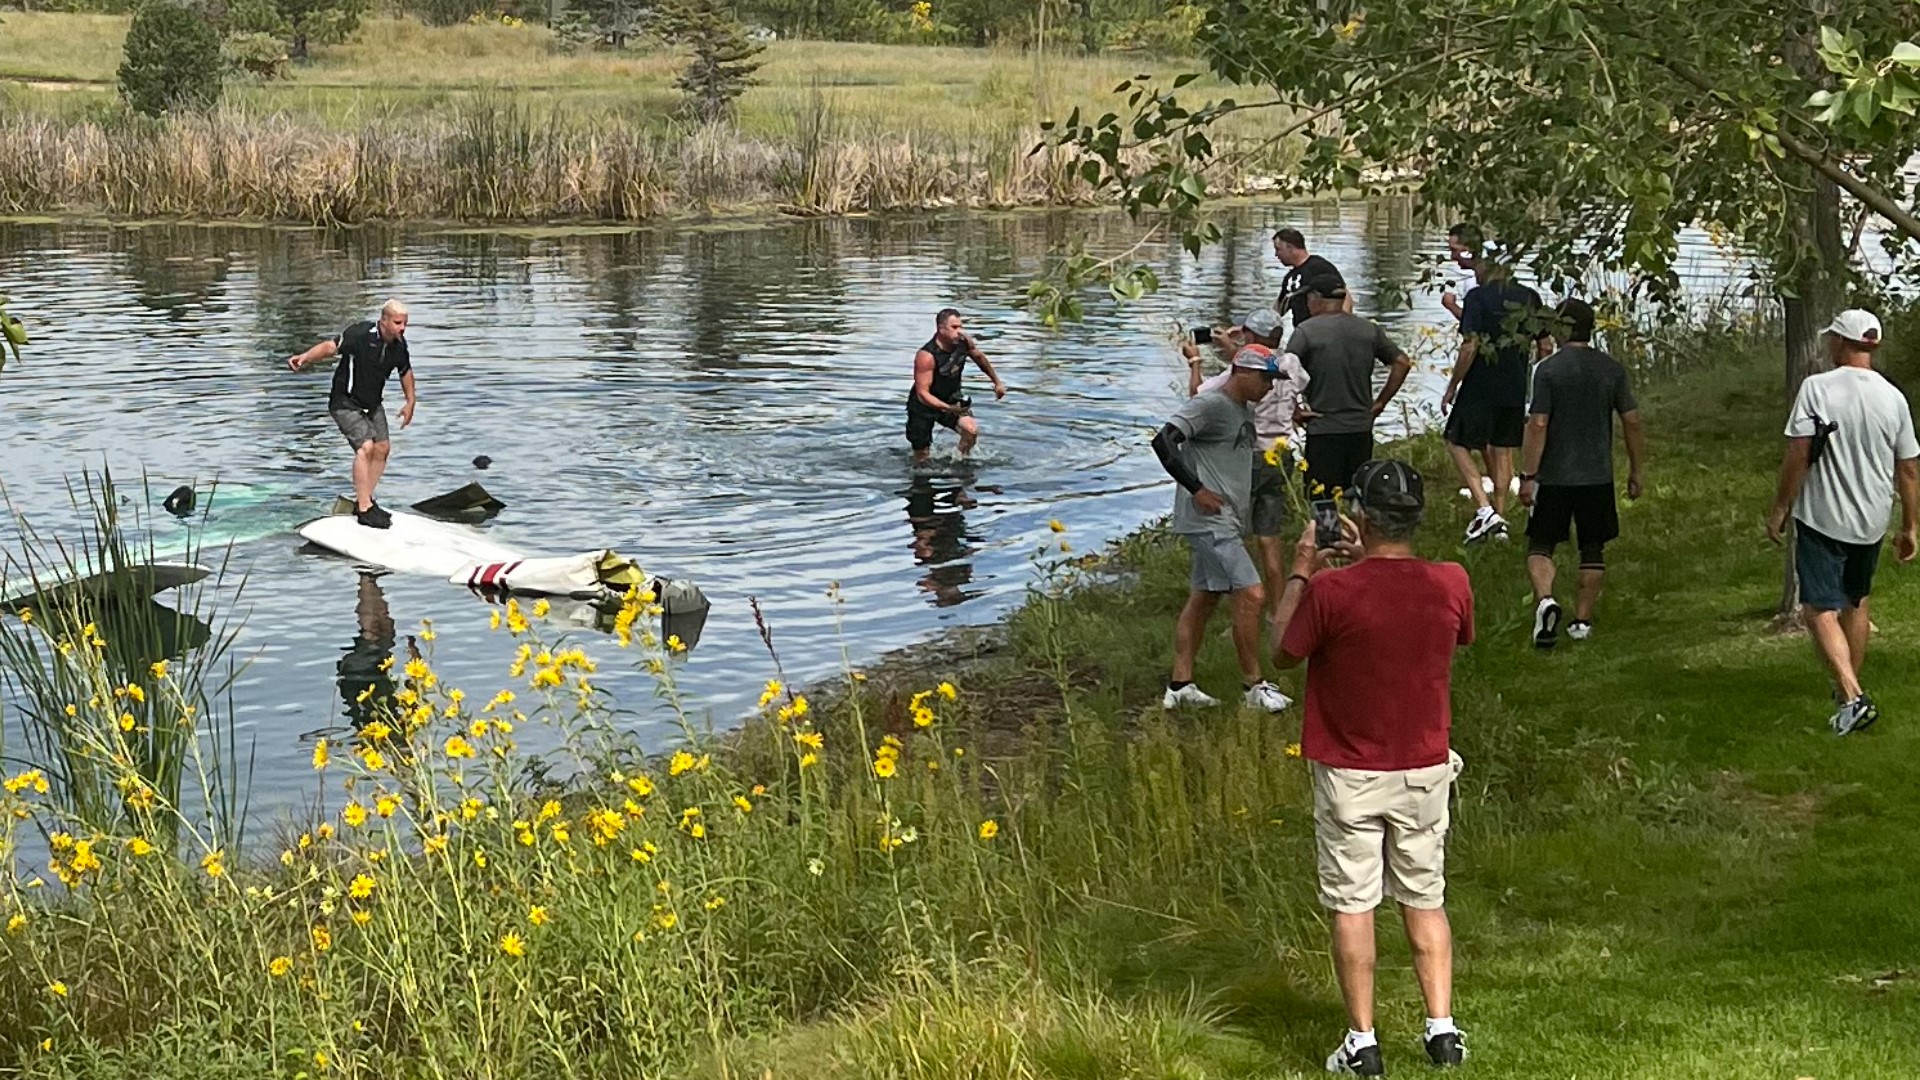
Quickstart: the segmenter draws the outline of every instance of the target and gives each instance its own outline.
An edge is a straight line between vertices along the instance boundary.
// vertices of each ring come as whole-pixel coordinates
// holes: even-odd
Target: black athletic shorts
[[[1315,483],[1322,484],[1329,494],[1333,488],[1350,489],[1358,469],[1373,457],[1374,448],[1372,432],[1308,434],[1306,441],[1307,491],[1311,497]]]
[[[1522,444],[1527,418],[1525,407],[1501,407],[1475,402],[1456,402],[1445,425],[1444,436],[1449,444],[1475,450],[1487,448],[1519,448]]]
[[[1530,546],[1550,552],[1555,546],[1568,540],[1577,532],[1577,541],[1582,550],[1595,549],[1617,538],[1620,532],[1615,490],[1612,484],[1575,486],[1538,486],[1526,531]]]
[[[917,451],[929,449],[932,445],[933,427],[936,423],[950,431],[957,429],[960,415],[952,412],[933,410],[911,403],[907,407],[905,434],[911,448]]]
[[[1838,611],[1857,606],[1870,595],[1882,543],[1854,544],[1837,540],[1796,520],[1795,543],[1796,568],[1802,604],[1818,611]]]

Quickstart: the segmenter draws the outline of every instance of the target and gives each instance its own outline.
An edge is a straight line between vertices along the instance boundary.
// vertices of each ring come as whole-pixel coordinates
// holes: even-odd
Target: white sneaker
[[[1473,543],[1485,538],[1495,529],[1506,525],[1506,521],[1489,506],[1480,508],[1466,530],[1466,542]]]
[[[1247,706],[1273,713],[1285,711],[1292,703],[1291,699],[1281,692],[1279,688],[1265,680],[1245,691],[1244,701]]]
[[[1483,474],[1481,477],[1481,485],[1483,493],[1491,496],[1494,492],[1494,482],[1490,476]]]
[[[1534,619],[1532,640],[1535,647],[1541,649],[1552,649],[1555,645],[1563,610],[1554,598],[1548,597],[1538,601]]]
[[[1593,628],[1591,621],[1574,620],[1567,626],[1567,634],[1570,639],[1578,641],[1588,640],[1592,636]]]
[[[1172,709],[1184,706],[1191,706],[1204,708],[1217,706],[1219,701],[1204,692],[1196,684],[1191,683],[1177,690],[1169,687],[1163,697],[1163,708]]]

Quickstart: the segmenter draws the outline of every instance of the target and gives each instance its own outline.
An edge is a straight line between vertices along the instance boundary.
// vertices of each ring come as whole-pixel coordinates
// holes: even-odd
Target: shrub
[[[282,77],[289,58],[285,38],[271,33],[254,31],[230,34],[223,44],[223,54],[231,74],[269,79]]]
[[[120,94],[133,109],[149,116],[186,110],[209,110],[217,103],[222,89],[224,67],[218,30],[204,14],[165,0],[152,0],[137,11],[126,37],[123,62],[118,71]]]

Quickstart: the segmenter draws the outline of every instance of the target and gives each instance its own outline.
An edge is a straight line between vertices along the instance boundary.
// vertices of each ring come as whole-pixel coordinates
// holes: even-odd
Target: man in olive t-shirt
[[[1319,278],[1307,284],[1313,315],[1290,336],[1285,350],[1297,356],[1311,379],[1306,393],[1306,455],[1309,490],[1347,488],[1359,467],[1373,457],[1373,424],[1407,379],[1412,361],[1377,324],[1346,311],[1347,288],[1335,279]],[[1372,390],[1372,372],[1376,365],[1389,367],[1385,385],[1377,395]]]

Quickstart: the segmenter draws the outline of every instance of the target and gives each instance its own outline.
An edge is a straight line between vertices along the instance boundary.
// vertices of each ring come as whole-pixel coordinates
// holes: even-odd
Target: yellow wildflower
[[[784,688],[778,680],[769,680],[759,700],[759,707],[764,709],[780,697]]]
[[[119,721],[119,726],[121,731],[130,733],[136,728],[136,718],[130,713],[123,713]]]
[[[1289,758],[1299,758],[1303,752],[1300,743],[1289,743],[1284,749],[1285,756]]]
[[[71,867],[75,873],[80,874],[96,871],[102,869],[102,864],[92,849],[92,842],[87,840],[81,840],[76,843],[71,862]]]
[[[409,678],[417,680],[425,679],[430,672],[430,670],[425,661],[419,658],[414,658],[409,660],[404,669],[404,674]]]
[[[733,800],[736,807],[743,813],[751,813],[753,809],[753,803],[744,796],[735,796]]]
[[[894,777],[896,770],[895,758],[889,756],[880,756],[873,762],[873,768],[875,775],[883,779]]]
[[[316,827],[315,832],[317,839],[324,841],[332,839],[335,834],[335,830],[330,822],[322,822]]]
[[[326,952],[331,948],[332,938],[330,931],[325,925],[313,925],[310,930],[310,939],[315,952]]]
[[[316,770],[324,769],[330,762],[330,749],[327,740],[323,738],[316,741],[312,754],[312,767]]]
[[[145,703],[145,693],[143,688],[137,684],[129,684],[126,688],[127,695],[137,703]]]
[[[823,749],[823,735],[816,731],[795,733],[794,739],[798,744],[813,750]]]
[[[283,977],[290,973],[293,967],[293,962],[291,958],[283,955],[274,957],[268,964],[268,973],[275,978]]]
[[[534,905],[529,908],[528,919],[531,925],[538,927],[546,925],[551,921],[549,913],[544,906]]]
[[[48,992],[55,996],[62,997],[66,997],[70,991],[64,981],[54,980],[47,987]]]
[[[949,701],[953,701],[957,700],[957,689],[952,683],[943,681],[936,689],[936,693],[942,698]]]
[[[356,899],[366,899],[372,895],[376,887],[376,881],[370,876],[363,873],[355,876],[349,886],[348,892],[350,897]]]
[[[342,819],[344,823],[353,828],[358,828],[364,825],[368,817],[367,810],[358,803],[351,803],[342,811]]]
[[[9,919],[6,925],[6,931],[10,934],[16,934],[28,924],[28,917],[23,913],[16,912]]]
[[[549,601],[545,599],[540,599],[534,605],[532,609],[533,616],[537,618],[543,618],[547,616],[551,609]]]
[[[362,761],[368,770],[373,771],[384,770],[387,766],[387,759],[376,749],[368,747],[361,752]]]
[[[705,903],[706,910],[711,911],[715,911],[725,905],[726,901],[724,896],[715,895],[709,898]]]
[[[438,855],[444,853],[449,845],[449,838],[442,833],[427,837],[423,842],[423,851],[428,854]]]
[[[818,755],[812,751],[808,751],[800,756],[798,760],[799,766],[803,769],[814,766],[818,761]]]
[[[923,728],[929,727],[934,723],[935,715],[931,710],[924,707],[913,709],[912,720],[916,727]]]
[[[444,753],[450,758],[475,758],[475,751],[471,744],[459,734],[449,735],[443,746]]]
[[[981,840],[986,841],[995,839],[999,833],[1000,827],[996,820],[989,819],[982,822],[978,828],[978,835]]]
[[[492,630],[497,630],[501,627],[502,621],[500,612],[495,610],[490,613],[489,623]]]
[[[682,750],[675,752],[671,759],[669,767],[670,776],[678,776],[694,768],[695,760],[691,754]]]
[[[508,956],[518,958],[525,956],[525,941],[517,931],[508,931],[500,939],[498,945],[499,949]]]
[[[392,795],[383,794],[377,797],[375,804],[375,811],[381,818],[391,818],[400,806],[400,800]]]
[[[149,841],[142,837],[135,837],[128,842],[128,852],[136,857],[144,857],[149,855],[156,849]]]
[[[211,878],[218,879],[225,874],[223,850],[215,850],[206,854],[201,861],[200,868]]]
[[[357,910],[351,913],[351,919],[356,926],[364,927],[370,923],[372,918],[371,912],[364,910]]]
[[[652,794],[655,788],[650,778],[643,775],[628,779],[627,787],[638,796],[644,798]]]
[[[474,861],[476,868],[485,869],[488,864],[486,853],[482,850],[476,850],[474,854]]]

